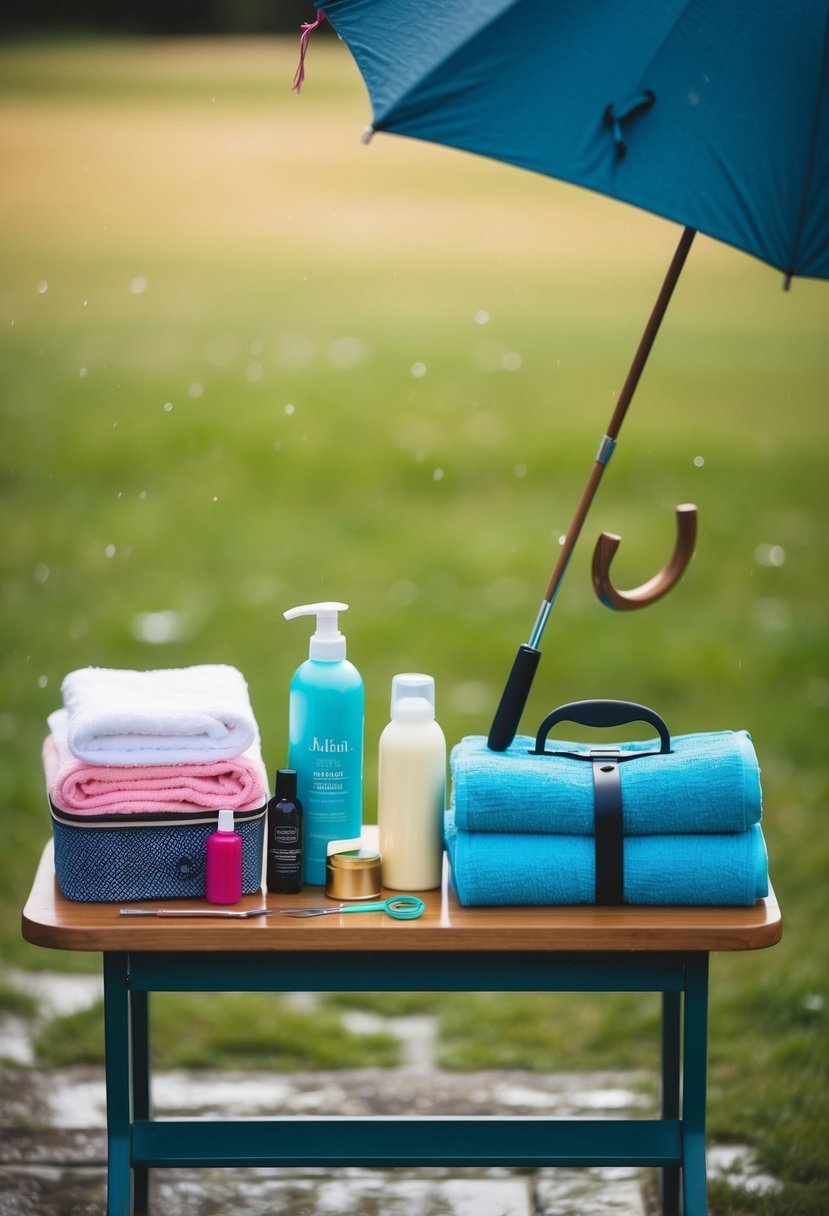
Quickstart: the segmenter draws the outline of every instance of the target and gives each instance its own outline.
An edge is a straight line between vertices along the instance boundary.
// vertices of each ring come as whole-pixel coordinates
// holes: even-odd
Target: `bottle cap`
[[[297,788],[297,775],[296,770],[290,769],[281,769],[277,770],[275,784],[275,795],[278,801],[295,801]]]
[[[392,683],[391,704],[391,719],[395,721],[418,723],[433,721],[435,717],[435,684],[434,677],[420,673],[403,673],[394,676]]]
[[[322,602],[295,607],[282,613],[286,620],[300,616],[316,615],[317,620],[316,631],[311,637],[309,647],[309,657],[320,661],[335,662],[346,658],[346,638],[338,629],[338,612],[347,610],[348,605],[340,602]]]
[[[234,830],[234,813],[232,809],[220,809],[218,813],[218,821],[217,830],[220,832],[232,833]]]

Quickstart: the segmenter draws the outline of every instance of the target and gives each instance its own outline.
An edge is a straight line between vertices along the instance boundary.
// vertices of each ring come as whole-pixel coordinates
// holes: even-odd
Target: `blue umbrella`
[[[490,731],[489,747],[503,751],[514,738],[540,656],[539,643],[564,573],[696,231],[726,242],[782,271],[787,288],[794,276],[829,278],[829,0],[498,0],[324,0],[306,33],[325,16],[350,48],[367,86],[373,109],[371,128],[453,146],[586,187],[683,224],[683,232],[551,576],[528,642],[520,647]],[[624,594],[611,585],[608,568],[619,538],[603,535],[594,555],[593,581],[601,600],[616,608],[640,607],[665,593],[682,573],[694,544],[695,508],[677,508],[678,544],[669,565],[645,586]]]

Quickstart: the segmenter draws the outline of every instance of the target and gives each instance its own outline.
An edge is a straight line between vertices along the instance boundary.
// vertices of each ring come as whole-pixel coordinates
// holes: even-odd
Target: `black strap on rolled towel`
[[[594,837],[595,859],[595,901],[597,905],[620,905],[624,903],[624,824],[621,780],[618,751],[591,750],[593,783],[595,827]]]
[[[595,901],[597,905],[619,905],[624,903],[624,820],[620,765],[643,757],[670,753],[670,735],[664,720],[654,711],[637,703],[609,700],[592,700],[570,703],[555,710],[545,718],[538,730],[535,746],[530,755],[553,755],[592,762],[595,827]],[[660,737],[660,747],[655,750],[633,752],[612,748],[593,748],[583,751],[547,751],[547,737],[552,727],[563,721],[568,721],[586,726],[604,728],[644,721],[655,727]]]

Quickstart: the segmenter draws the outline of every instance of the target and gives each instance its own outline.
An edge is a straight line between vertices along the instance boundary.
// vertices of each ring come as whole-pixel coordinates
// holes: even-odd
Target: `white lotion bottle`
[[[433,889],[441,885],[446,777],[446,744],[443,732],[435,719],[435,689],[433,677],[418,673],[403,673],[395,676],[392,683],[391,720],[383,730],[379,744],[378,799],[378,823],[383,885],[394,890],[412,891]]]

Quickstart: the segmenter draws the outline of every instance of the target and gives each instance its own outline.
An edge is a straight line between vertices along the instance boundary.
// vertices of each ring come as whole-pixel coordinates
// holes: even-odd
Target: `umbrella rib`
[[[808,155],[806,163],[798,217],[793,236],[788,267],[785,274],[784,289],[788,290],[797,267],[797,260],[802,232],[805,222],[809,194],[811,189],[820,122],[820,106],[816,103],[814,110],[812,129]],[[824,25],[823,50],[817,94],[819,98],[823,93],[829,73],[829,6],[827,6],[827,13]]]

